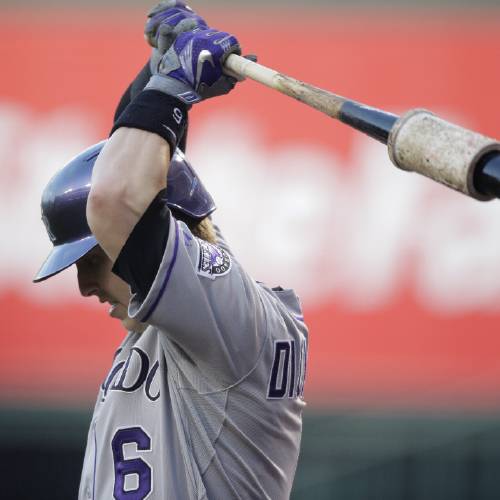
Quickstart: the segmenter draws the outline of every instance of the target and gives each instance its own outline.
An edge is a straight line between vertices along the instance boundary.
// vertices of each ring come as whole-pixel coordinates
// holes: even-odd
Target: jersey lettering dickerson
[[[79,495],[79,499],[165,499],[169,500],[208,499],[259,499],[279,500],[289,497],[299,453],[307,347],[307,331],[297,297],[292,290],[271,289],[252,280],[243,270],[221,237],[217,246],[194,238],[187,226],[170,216],[168,242],[156,277],[147,297],[133,296],[130,308],[130,315],[151,325],[142,334],[130,332],[117,351],[112,365],[100,388],[89,432]]]

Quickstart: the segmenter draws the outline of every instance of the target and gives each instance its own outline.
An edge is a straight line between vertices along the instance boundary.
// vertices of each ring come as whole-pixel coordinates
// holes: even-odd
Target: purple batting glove
[[[190,31],[196,28],[208,28],[207,23],[188,6],[183,1],[177,0],[163,0],[149,12],[144,31],[145,37],[148,42],[153,48],[157,48],[160,54],[164,54],[170,47],[176,38],[181,32]]]
[[[241,50],[237,39],[232,35],[212,29],[197,29],[179,34],[174,43],[161,59],[150,80],[146,86],[146,89],[158,90],[178,98],[189,105],[193,104],[201,100],[228,93],[236,83],[235,79],[224,74],[223,69],[224,60],[232,53],[240,54]]]

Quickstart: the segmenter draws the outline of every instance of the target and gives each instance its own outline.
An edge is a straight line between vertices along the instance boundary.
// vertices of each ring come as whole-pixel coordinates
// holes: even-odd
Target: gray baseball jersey
[[[194,237],[187,226],[171,217],[168,241],[158,273],[147,297],[133,297],[129,312],[131,316],[150,325],[142,334],[129,332],[116,354],[113,365],[99,392],[89,432],[78,499],[162,499],[173,500],[196,499],[264,499],[277,500],[289,498],[299,453],[307,347],[307,331],[297,297],[292,290],[271,289],[254,281],[246,274],[221,238],[216,246]]]

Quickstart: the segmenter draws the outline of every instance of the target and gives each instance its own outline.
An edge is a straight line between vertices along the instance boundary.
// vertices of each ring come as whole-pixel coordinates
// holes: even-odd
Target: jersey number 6
[[[141,458],[125,459],[123,448],[126,444],[135,444],[138,451],[151,451],[151,439],[141,427],[132,427],[131,428],[121,429],[116,432],[111,444],[113,453],[115,474],[114,493],[113,497],[117,500],[144,500],[152,490],[152,471],[150,466]],[[130,484],[126,484],[126,477],[130,477],[127,482]]]

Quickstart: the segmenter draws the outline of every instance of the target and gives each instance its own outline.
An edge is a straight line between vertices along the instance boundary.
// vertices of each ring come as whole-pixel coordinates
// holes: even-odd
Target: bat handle
[[[396,115],[372,108],[295,79],[235,54],[231,54],[225,61],[225,73],[240,80],[249,78],[268,87],[278,91],[310,106],[333,118],[337,119],[383,143],[387,144],[390,131],[398,118]]]
[[[271,88],[275,88],[276,83],[275,82],[276,78],[279,74],[277,71],[273,70],[244,57],[235,54],[231,54],[227,58],[224,64],[224,73],[239,80],[249,78]]]
[[[225,68],[225,73],[240,80],[242,79],[249,78],[257,82],[306,104],[331,117],[338,119],[340,110],[346,99],[335,94],[313,86],[252,61],[232,53],[226,60],[224,64]]]

